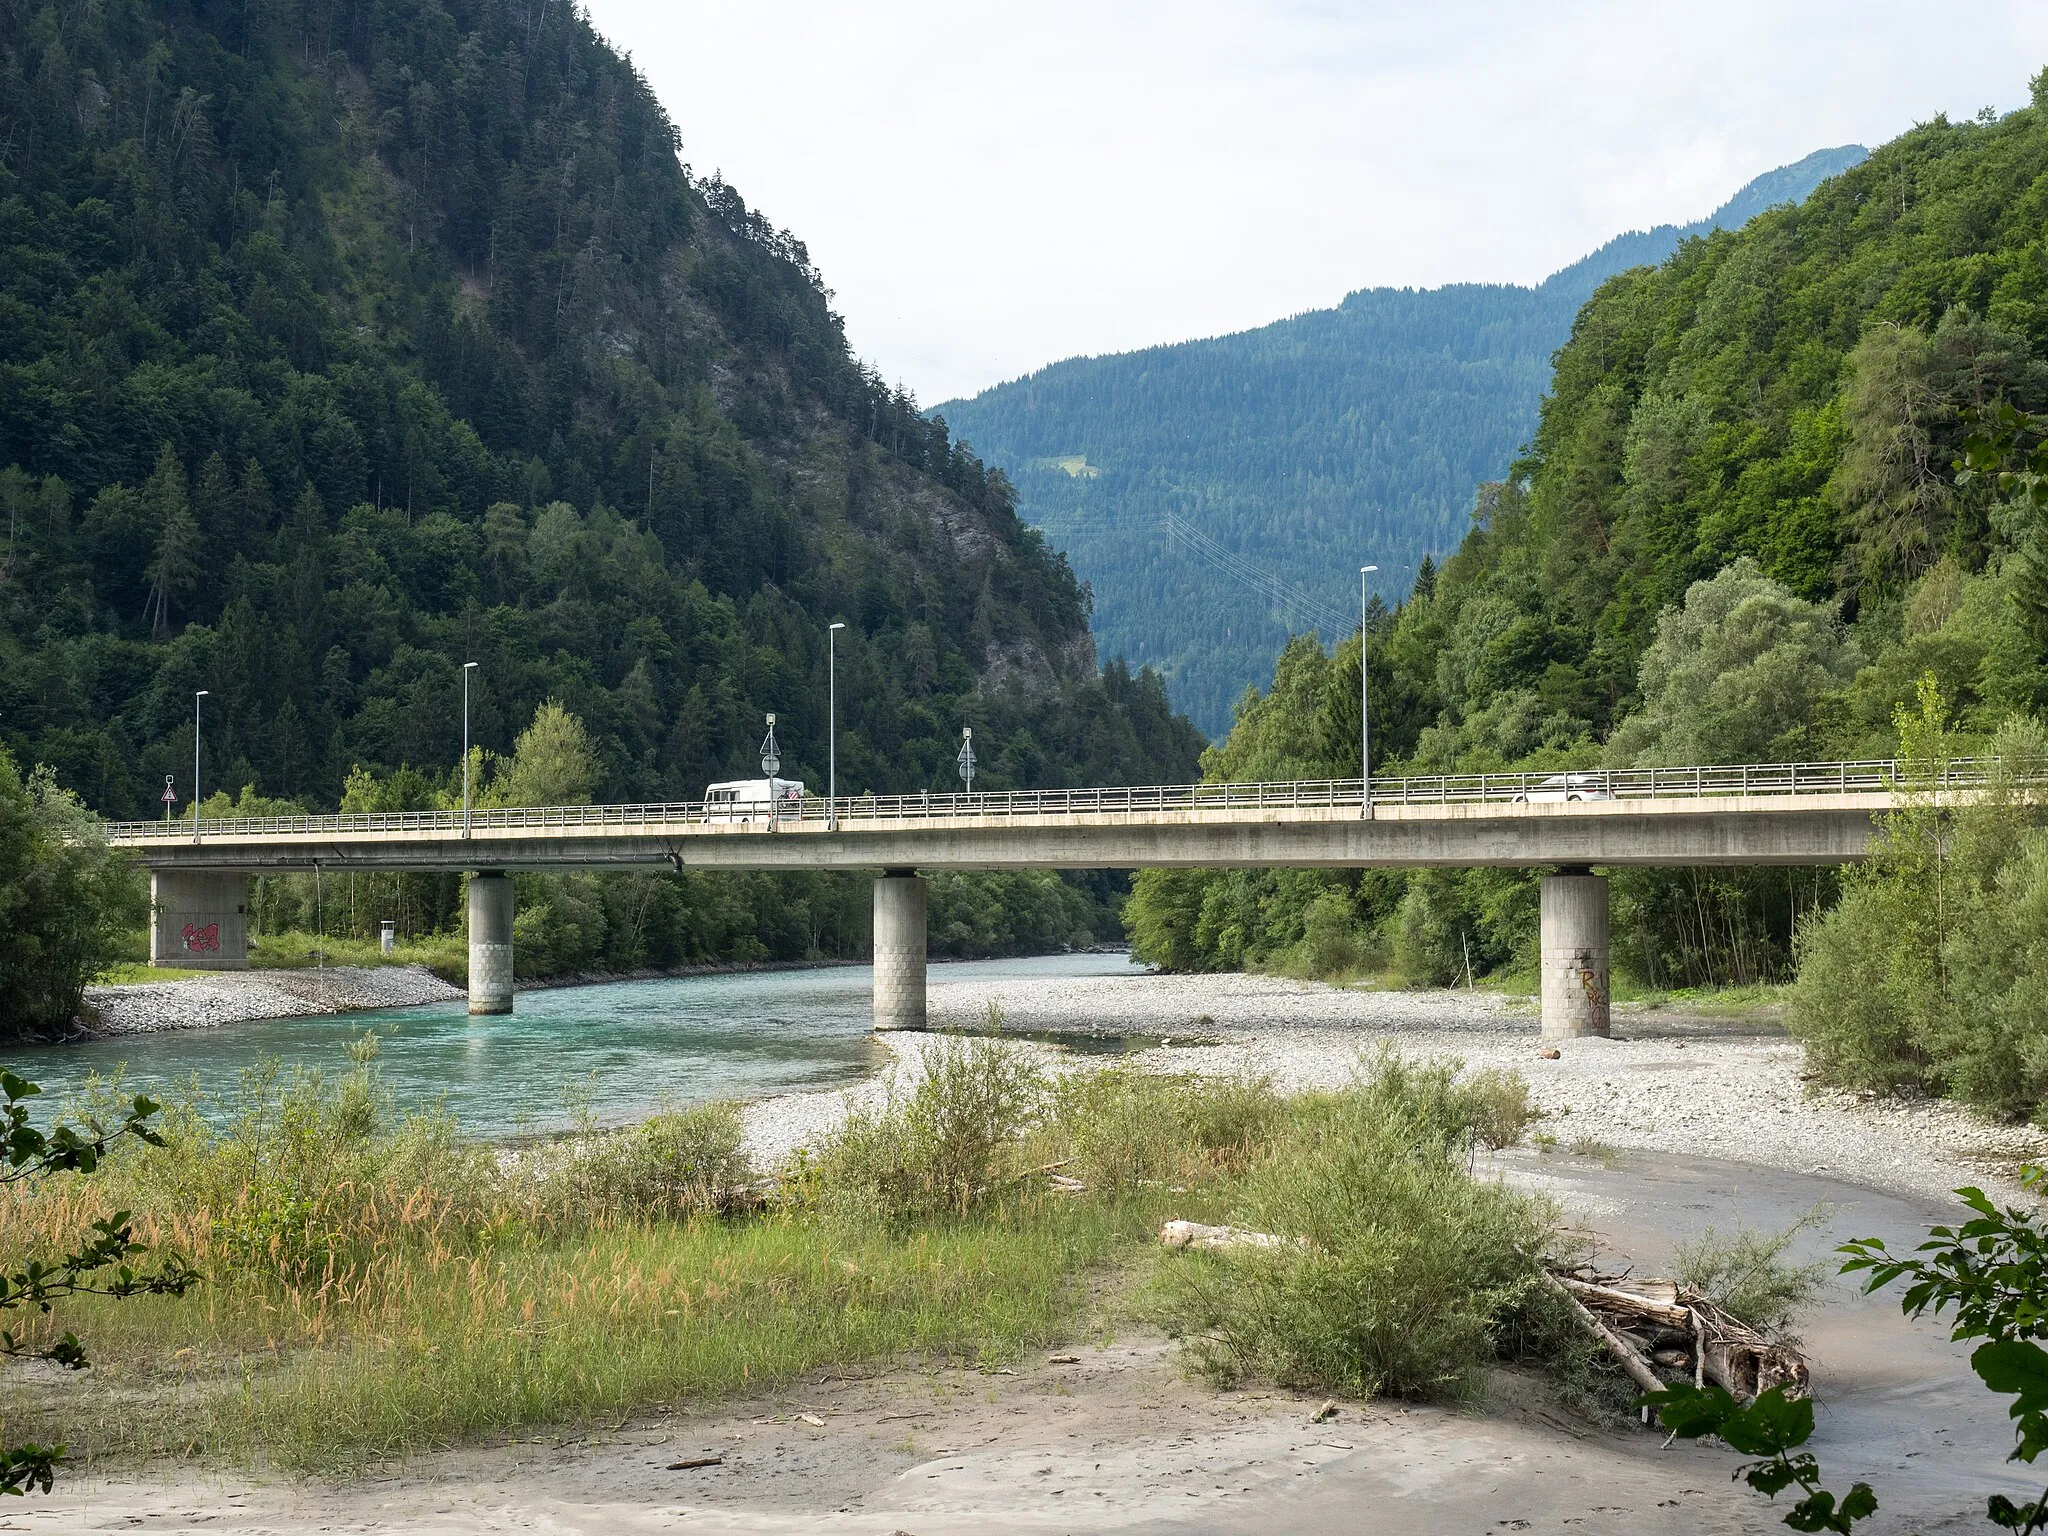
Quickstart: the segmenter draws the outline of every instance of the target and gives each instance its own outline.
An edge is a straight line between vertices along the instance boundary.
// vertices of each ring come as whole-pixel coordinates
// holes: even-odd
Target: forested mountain
[[[841,790],[949,785],[961,725],[978,726],[985,786],[1183,778],[1198,743],[1151,677],[1096,672],[1082,588],[1015,513],[1011,488],[854,358],[802,244],[681,163],[679,134],[632,67],[572,7],[510,0],[6,0],[0,27],[0,738],[22,762],[45,761],[109,816],[152,815],[166,774],[189,795],[194,693],[204,687],[206,781],[332,807],[350,768],[452,770],[459,757],[463,661],[475,658],[474,738],[500,752],[548,697],[588,722],[600,761],[599,798],[686,797],[727,773],[755,772],[764,711],[778,710],[787,771],[823,783],[827,622],[840,618]]]
[[[1707,220],[1623,235],[1534,288],[1466,283],[1433,290],[1361,289],[1335,309],[1309,312],[1251,332],[1107,357],[1068,360],[931,412],[1016,480],[1023,516],[1069,556],[1094,593],[1096,635],[1103,652],[1163,669],[1175,702],[1215,735],[1244,687],[1265,678],[1290,631],[1318,625],[1315,608],[1280,605],[1162,527],[1168,516],[1303,590],[1336,616],[1357,613],[1359,565],[1378,563],[1377,590],[1391,600],[1406,595],[1426,555],[1443,556],[1465,533],[1475,485],[1501,476],[1534,429],[1553,354],[1569,335],[1573,316],[1600,281],[1630,266],[1663,261],[1688,237],[1745,221],[1766,206],[1794,200],[1865,155],[1858,145],[1823,151],[1755,180]]]
[[[1474,524],[1454,556],[1370,632],[1376,772],[1892,755],[1900,711],[1959,731],[1949,750],[1977,750],[2009,721],[2048,718],[2048,499],[2003,494],[1994,475],[1962,476],[1955,465],[1973,431],[1983,456],[2036,447],[2042,423],[2012,439],[1996,409],[2048,410],[2048,87],[2044,70],[2027,110],[1919,125],[1811,194],[1604,282],[1574,321],[1528,454],[1479,498]],[[1534,891],[1526,876],[1478,871],[1392,877],[1149,876],[1132,904],[1153,952],[1190,965],[1234,964],[1301,944],[1319,899],[1326,927],[1371,929],[1406,950],[1409,970],[1446,980],[1468,949],[1479,967],[1506,962],[1533,940]],[[1829,894],[1832,878],[1762,871],[1626,871],[1617,877],[1616,944],[1637,976],[1661,985],[1784,975],[1793,921]],[[1355,632],[1331,657],[1308,637],[1288,647],[1272,687],[1206,762],[1214,777],[1357,772],[1359,642]]]

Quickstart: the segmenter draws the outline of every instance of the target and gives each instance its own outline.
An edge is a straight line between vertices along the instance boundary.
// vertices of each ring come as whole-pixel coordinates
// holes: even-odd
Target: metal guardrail
[[[1371,790],[1372,806],[1790,796],[1889,792],[1901,778],[1895,760],[1852,762],[1702,766],[1685,768],[1451,775],[1374,779]],[[835,810],[838,830],[868,830],[880,825],[972,819],[1131,815],[1166,811],[1360,808],[1361,780],[1286,782],[840,797]],[[774,816],[693,802],[473,810],[468,823],[473,832],[584,830],[653,831],[721,827],[767,831],[801,826],[826,831],[829,810],[823,797],[809,796],[779,805]],[[229,837],[236,841],[397,833],[461,836],[465,820],[460,810],[319,816],[123,822],[105,829],[116,844],[150,844]],[[1970,788],[1988,783],[1992,765],[1975,759],[1949,763],[1934,788]]]

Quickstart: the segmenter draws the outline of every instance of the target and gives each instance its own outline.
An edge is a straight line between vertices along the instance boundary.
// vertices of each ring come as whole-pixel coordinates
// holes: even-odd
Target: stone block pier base
[[[514,1012],[513,950],[514,894],[512,878],[500,871],[479,871],[471,876],[468,893],[469,939],[468,1011],[472,1015],[502,1015]]]
[[[927,893],[925,881],[912,870],[890,869],[874,885],[873,928],[873,1017],[876,1030],[923,1029],[927,1021]]]
[[[1540,886],[1541,1036],[1544,1041],[1610,1035],[1609,884],[1606,878],[1593,876],[1583,867],[1569,867],[1543,879]]]

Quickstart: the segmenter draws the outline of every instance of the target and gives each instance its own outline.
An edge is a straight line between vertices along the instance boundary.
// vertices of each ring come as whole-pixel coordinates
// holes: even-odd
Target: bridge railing
[[[467,822],[472,832],[649,830],[730,827],[765,831],[792,827],[860,829],[885,824],[973,819],[1132,815],[1173,811],[1361,808],[1361,781],[1356,779],[840,797],[835,807],[811,795],[766,808],[692,802],[472,810]],[[1885,792],[1899,782],[1898,764],[1885,759],[1850,762],[1730,765],[1620,770],[1590,769],[1553,773],[1487,773],[1373,779],[1370,796],[1373,806],[1590,802],[1638,799],[1766,797]],[[225,837],[240,841],[285,837],[340,837],[382,833],[460,835],[465,820],[458,810],[231,819],[126,822],[109,825],[108,834],[119,842],[148,843]],[[1966,788],[1986,783],[1992,764],[1961,759],[1948,765],[1935,788]]]

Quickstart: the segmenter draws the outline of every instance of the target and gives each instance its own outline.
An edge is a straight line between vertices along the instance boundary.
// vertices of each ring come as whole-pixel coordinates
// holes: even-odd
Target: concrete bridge
[[[766,818],[690,803],[113,824],[109,841],[133,852],[152,874],[152,964],[227,967],[246,966],[248,878],[275,872],[436,871],[469,873],[470,1012],[512,1010],[513,871],[586,870],[641,866],[714,869],[865,869],[874,871],[874,1009],[877,1028],[921,1027],[925,1021],[925,887],[918,870],[1026,868],[1491,866],[1556,868],[1541,884],[1542,1017],[1545,1038],[1608,1032],[1608,891],[1593,866],[1804,865],[1850,862],[1865,856],[1876,815],[1893,805],[1894,763],[1850,762],[1374,779],[1367,797],[1360,780],[930,795],[805,798]],[[1983,782],[1973,765],[1954,765],[1956,789]]]

